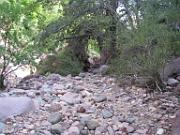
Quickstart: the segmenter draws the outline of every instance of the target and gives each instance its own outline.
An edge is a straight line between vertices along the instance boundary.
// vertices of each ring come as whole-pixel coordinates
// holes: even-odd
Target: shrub
[[[74,75],[72,76],[79,74],[82,70],[83,66],[74,55],[72,51],[68,49],[64,49],[64,50],[57,54],[49,55],[45,58],[47,59],[42,60],[37,67],[37,71],[40,75],[41,74],[56,73],[65,76],[69,74]]]

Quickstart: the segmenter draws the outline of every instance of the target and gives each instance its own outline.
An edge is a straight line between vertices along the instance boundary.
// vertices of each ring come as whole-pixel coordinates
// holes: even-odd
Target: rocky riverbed
[[[33,109],[28,113],[10,117],[5,120],[0,122],[0,135],[171,135],[171,126],[173,122],[174,114],[179,107],[178,99],[170,92],[156,94],[155,92],[154,96],[146,94],[146,90],[132,86],[124,87],[120,87],[116,85],[116,79],[112,77],[98,75],[94,75],[89,73],[82,73],[78,76],[74,77],[69,76],[63,77],[56,74],[52,74],[46,77],[42,76],[35,76],[23,79],[16,88],[12,88],[0,94],[1,97],[12,97],[16,98],[21,97],[29,97],[34,102],[35,110]]]

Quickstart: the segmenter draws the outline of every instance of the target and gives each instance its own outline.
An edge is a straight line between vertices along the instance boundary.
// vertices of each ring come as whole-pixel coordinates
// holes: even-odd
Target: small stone
[[[74,93],[67,92],[67,93],[62,96],[61,99],[63,101],[69,104],[70,105],[72,105],[77,104],[82,102],[82,98],[81,95]]]
[[[141,135],[138,133],[132,133],[134,134],[130,134],[133,135]]]
[[[107,109],[103,109],[102,111],[102,115],[104,119],[111,118],[113,115],[113,110]]]
[[[72,135],[70,134],[75,135],[79,135],[80,133],[80,131],[78,127],[70,127],[68,131],[69,134]]]
[[[99,103],[100,102],[106,101],[107,99],[108,98],[104,95],[97,95],[95,96],[94,97],[94,101]]]
[[[75,76],[74,79],[76,80],[80,80],[83,79],[79,76]]]
[[[104,124],[105,125],[102,125],[96,128],[95,133],[100,134],[104,133],[108,131],[107,129],[108,125]]]
[[[134,132],[135,131],[134,127],[130,126],[126,126],[127,132],[130,133]]]
[[[116,125],[113,125],[113,129],[114,131],[118,131],[119,129],[120,128]]]
[[[55,112],[57,113],[52,113],[48,118],[48,122],[53,123],[51,124],[56,124],[61,121],[63,117],[62,116],[59,112]]]
[[[156,134],[159,135],[163,135],[164,133],[164,129],[162,128],[158,128]]]
[[[127,121],[130,125],[131,124],[135,122],[135,118],[131,117],[129,117],[126,119],[126,123]]]
[[[86,73],[80,73],[79,76],[80,77],[84,78],[86,75]]]
[[[89,130],[95,130],[99,125],[99,123],[95,120],[88,120],[86,123],[87,126]]]
[[[65,131],[67,129],[64,129],[62,125],[58,124],[55,124],[54,126],[53,124],[50,130],[50,131],[52,134],[56,134],[61,135],[61,133]]]
[[[109,135],[114,135],[115,133],[112,127],[110,127],[109,125],[108,130]]]
[[[80,113],[85,113],[86,111],[87,110],[83,107],[79,107],[81,108],[78,108],[77,112]]]
[[[79,120],[81,124],[85,125],[87,121],[91,120],[90,119],[90,116],[88,115],[84,115],[80,116]]]
[[[139,129],[135,131],[137,132],[136,133],[142,134],[146,134],[148,131],[148,129]]]
[[[88,135],[88,130],[82,130],[79,132],[83,135]]]
[[[62,108],[60,104],[52,104],[48,109],[48,111],[52,113],[52,112],[56,112],[61,110]]]

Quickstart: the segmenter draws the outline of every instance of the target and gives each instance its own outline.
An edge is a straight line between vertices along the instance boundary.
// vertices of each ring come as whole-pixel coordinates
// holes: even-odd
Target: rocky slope
[[[6,92],[1,92],[0,97],[14,97],[16,98],[25,96],[31,98],[34,102],[36,109],[28,113],[15,116],[12,116],[4,121],[0,122],[0,135],[50,135],[54,134],[67,135],[171,135],[171,126],[175,111],[179,108],[178,100],[170,91],[162,94],[147,95],[145,89],[143,89],[131,86],[123,88],[124,87],[119,87],[115,84],[116,79],[111,77],[106,77],[99,75],[95,75],[88,73],[82,73],[78,76],[74,77],[69,76],[63,77],[56,74],[52,74],[46,77],[42,76],[36,76],[28,77],[21,81],[17,88],[13,88]]]

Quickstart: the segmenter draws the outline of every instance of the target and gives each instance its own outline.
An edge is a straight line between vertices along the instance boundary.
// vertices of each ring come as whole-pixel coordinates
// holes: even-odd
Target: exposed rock
[[[173,78],[169,78],[167,82],[168,85],[173,87],[178,85],[179,81]]]
[[[56,124],[62,120],[63,116],[58,112],[50,114],[49,118],[48,116],[48,121],[53,124]]]
[[[115,133],[112,127],[110,127],[109,125],[108,130],[109,135],[114,135]]]
[[[69,135],[80,135],[80,131],[78,127],[70,127],[67,132],[66,134]]]
[[[109,118],[111,118],[113,115],[113,110],[107,109],[103,109],[102,111],[102,115],[104,119]]]
[[[85,113],[86,111],[87,110],[83,107],[79,107],[77,111],[79,113]]]
[[[55,103],[56,104],[51,104],[51,105],[48,109],[49,112],[56,112],[61,110],[62,108],[61,104]]]
[[[131,117],[129,117],[126,119],[126,123],[127,121],[130,125],[131,124],[135,122],[135,118]]]
[[[83,78],[86,76],[86,73],[80,73],[79,76]]]
[[[165,81],[166,82],[170,76],[171,78],[173,74],[179,74],[180,72],[180,57],[178,58],[177,58],[173,60],[167,64],[165,66],[163,70],[162,68],[162,72],[161,70],[160,74],[162,81]]]
[[[163,135],[164,133],[164,129],[162,128],[158,128],[157,131],[157,135]]]
[[[86,123],[87,126],[89,130],[95,130],[99,125],[99,123],[95,120],[88,120]]]
[[[94,97],[94,101],[97,102],[102,102],[107,100],[107,97],[104,95],[95,95]]]
[[[82,130],[79,132],[83,135],[88,135],[88,130]]]
[[[13,116],[19,115],[25,113],[27,113],[31,111],[35,110],[35,106],[33,101],[30,98],[26,97],[1,97],[0,100],[0,120],[5,120],[10,117]]]
[[[126,126],[127,132],[130,133],[134,132],[135,130],[135,128],[131,126]]]
[[[146,134],[148,131],[148,129],[139,129],[135,131],[137,132],[136,133],[142,134]]]
[[[61,133],[62,133],[67,129],[63,128],[63,125],[59,124],[55,124],[54,126],[53,124],[50,130],[52,134],[56,134],[61,135]]]
[[[107,131],[108,125],[106,123],[105,125],[101,125],[96,128],[95,133],[100,134],[108,132],[108,129]]]
[[[82,98],[79,94],[68,92],[62,96],[61,99],[61,100],[66,102],[67,103],[71,105],[81,103],[82,99]]]
[[[79,121],[83,124],[85,125],[87,122],[88,121],[90,120],[90,116],[88,115],[83,115],[82,117],[81,115]]]

